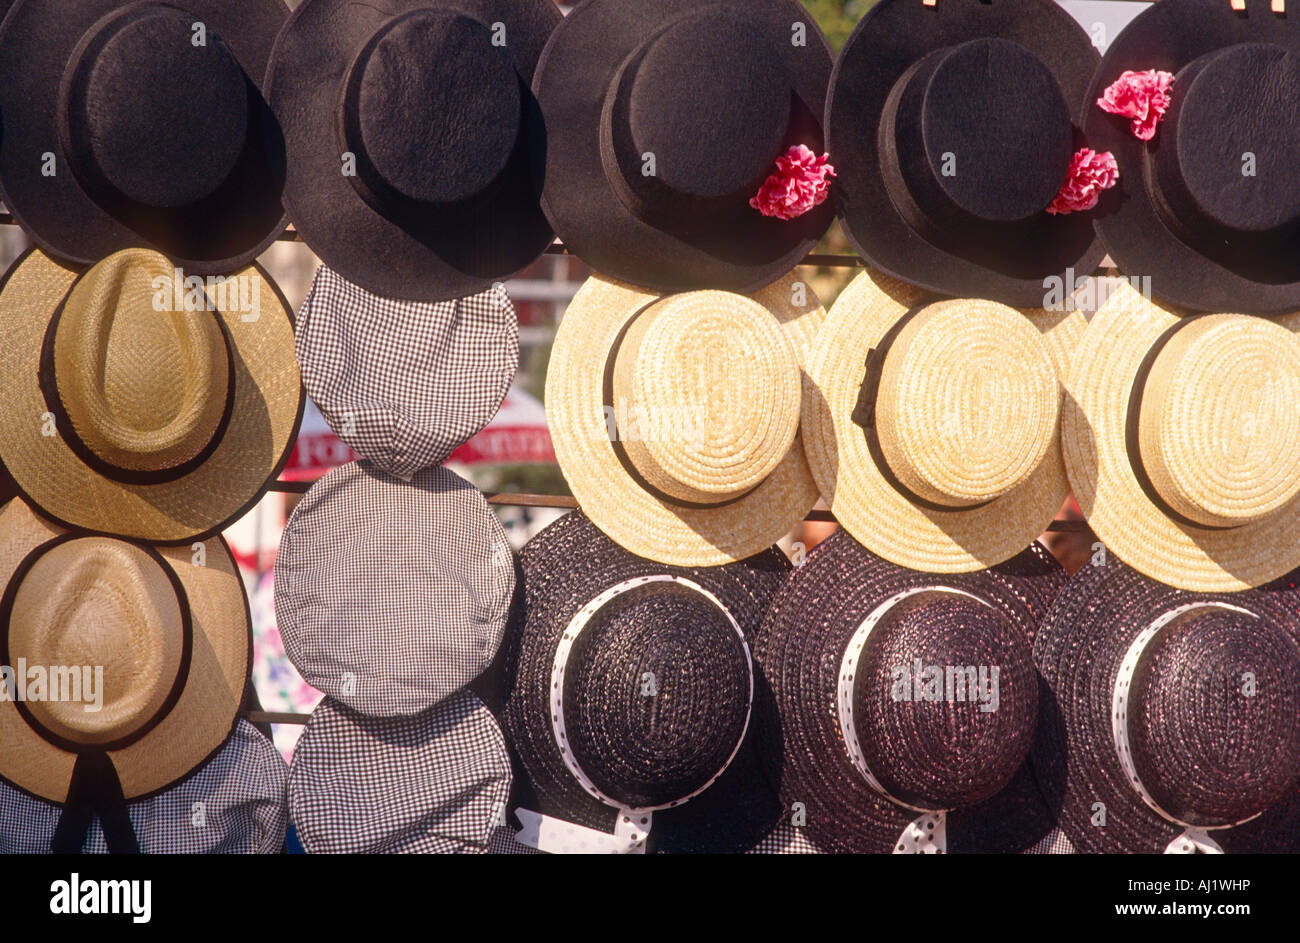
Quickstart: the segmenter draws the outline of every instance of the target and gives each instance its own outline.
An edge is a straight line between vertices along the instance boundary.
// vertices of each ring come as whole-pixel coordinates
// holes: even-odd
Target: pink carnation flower
[[[831,178],[836,176],[833,166],[828,163],[828,154],[819,157],[805,145],[798,145],[790,148],[785,155],[776,159],[777,170],[765,180],[757,194],[749,201],[749,205],[766,216],[776,217],[787,221],[798,217],[824,202],[827,197]]]
[[[1102,191],[1115,185],[1119,175],[1117,163],[1111,152],[1098,153],[1088,148],[1082,148],[1073,155],[1067,178],[1052,202],[1047,208],[1047,212],[1055,215],[1089,210],[1097,205]]]
[[[1168,109],[1171,100],[1169,92],[1174,77],[1169,71],[1147,70],[1142,72],[1126,71],[1104,91],[1103,96],[1097,100],[1097,105],[1107,112],[1129,118],[1134,135],[1141,140],[1150,140],[1155,134],[1156,126]]]

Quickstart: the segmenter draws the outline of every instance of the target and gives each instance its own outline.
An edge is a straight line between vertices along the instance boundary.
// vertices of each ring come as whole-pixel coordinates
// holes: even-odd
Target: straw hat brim
[[[851,636],[873,608],[901,591],[938,585],[967,591],[991,603],[1025,638],[1026,650],[1067,576],[1045,548],[1033,544],[999,567],[973,573],[937,576],[895,566],[873,555],[842,529],[820,544],[784,584],[767,611],[753,650],[761,678],[780,714],[756,714],[766,771],[778,789],[787,812],[796,801],[806,805],[807,830],[818,847],[830,853],[889,853],[917,813],[888,801],[868,786],[851,761],[836,719],[836,670]],[[983,801],[948,814],[949,852],[1018,852],[1030,847],[1051,829],[1052,815],[1039,794],[1026,759],[1002,790]]]
[[[1100,540],[1130,566],[1163,583],[1186,590],[1208,592],[1240,590],[1270,581],[1300,566],[1300,498],[1295,499],[1265,519],[1229,529],[1200,528],[1176,522],[1147,497],[1135,475],[1126,448],[1127,413],[1135,376],[1152,344],[1181,317],[1147,298],[1123,281],[1088,325],[1066,382],[1067,394],[1062,413],[1062,441],[1067,471],[1081,511]],[[1272,320],[1293,332],[1300,332],[1299,312]]]
[[[256,264],[229,277],[258,279],[259,318],[245,323],[238,311],[219,311],[230,339],[235,373],[232,411],[223,437],[210,456],[193,471],[169,482],[136,485],[107,478],[86,465],[59,435],[43,435],[48,408],[39,383],[42,347],[50,320],[79,274],[35,249],[17,260],[0,283],[0,343],[9,358],[0,386],[7,409],[0,411],[0,457],[22,495],[43,514],[66,527],[161,544],[185,542],[213,535],[253,507],[287,462],[301,418],[304,400],[295,356],[292,317],[288,303],[266,271]]]
[[[873,552],[898,565],[937,574],[979,570],[1012,558],[1045,531],[1070,491],[1056,436],[1039,466],[1017,487],[984,505],[966,510],[940,511],[918,506],[894,488],[873,459],[862,429],[851,420],[864,377],[866,354],[908,310],[931,297],[925,290],[866,269],[840,294],[819,332],[805,378],[802,427],[805,452],[815,480],[837,521]],[[1019,309],[1041,333],[1059,374],[1063,374],[1086,324],[1082,312]]]
[[[128,801],[153,794],[181,780],[220,749],[234,729],[251,668],[251,627],[242,579],[223,537],[206,541],[204,565],[194,565],[189,547],[159,548],[159,553],[185,589],[192,621],[191,663],[184,688],[173,709],[146,734],[122,749],[108,751]],[[61,804],[65,799],[77,756],[48,742],[26,723],[13,700],[0,701],[0,778],[38,797]],[[6,583],[31,551],[65,532],[38,517],[17,498],[0,510],[0,582]]]
[[[798,438],[769,476],[745,496],[723,506],[699,509],[672,505],[642,489],[625,471],[610,439],[605,411],[602,366],[622,329],[644,306],[662,296],[594,275],[577,292],[558,329],[548,369],[545,404],[557,460],[581,509],[607,534],[632,553],[675,566],[712,566],[738,561],[766,549],[792,530],[815,504],[819,494]],[[802,368],[826,313],[808,286],[804,308],[793,304],[793,288],[798,279],[792,273],[750,296],[777,318]]]
[[[1056,599],[1035,640],[1034,657],[1042,677],[1037,736],[1031,755],[1037,780],[1062,829],[1081,853],[1159,853],[1184,830],[1151,811],[1131,786],[1115,752],[1111,731],[1112,691],[1121,662],[1134,639],[1160,614],[1191,601],[1217,601],[1247,608],[1297,632],[1300,602],[1290,580],[1243,594],[1193,595],[1144,577],[1121,562],[1113,561],[1104,566],[1085,566],[1073,576]],[[1210,836],[1229,852],[1300,852],[1300,794],[1293,794],[1250,822],[1233,828],[1211,831]],[[1098,801],[1106,806],[1105,828],[1092,825]]]

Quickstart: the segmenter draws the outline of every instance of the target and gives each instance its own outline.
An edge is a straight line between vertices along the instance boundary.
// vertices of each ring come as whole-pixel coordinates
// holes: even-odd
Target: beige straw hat
[[[35,250],[13,264],[0,287],[0,346],[8,358],[0,383],[0,457],[22,494],[45,515],[68,526],[157,543],[185,542],[214,533],[250,508],[282,468],[295,437],[303,402],[289,307],[272,280],[256,265],[221,279],[192,280],[159,253],[131,248],[108,257],[81,275]]]
[[[891,277],[867,269],[837,299],[819,333],[808,368],[803,407],[804,447],[814,476],[837,521],[870,550],[896,564],[927,572],[946,573],[981,570],[1011,558],[1043,533],[1069,492],[1059,446],[1060,377],[1086,321],[1080,312],[1017,309],[980,299],[941,299]],[[870,383],[866,366],[869,351],[873,354]]]
[[[1300,567],[1300,338],[1300,312],[1268,319],[1233,313],[1185,317],[1148,299],[1128,283],[1122,283],[1088,325],[1068,378],[1061,433],[1068,472],[1080,509],[1100,539],[1125,562],[1151,578],[1184,590],[1210,592],[1233,591],[1260,585]]]
[[[186,775],[222,746],[233,729],[250,669],[251,629],[242,583],[231,553],[220,537],[205,541],[202,552],[186,547],[152,547],[111,538],[65,532],[40,518],[18,498],[0,509],[0,584],[5,588],[0,610],[0,663],[27,677],[17,697],[0,697],[0,778],[53,803],[65,801],[80,752],[102,750],[109,756],[127,800],[156,792]],[[73,669],[83,683],[101,667],[97,711],[89,687],[63,682],[61,700],[52,700],[55,674],[50,668]],[[37,696],[32,679],[37,668],[48,677],[44,692]]]
[[[737,561],[767,548],[796,526],[817,501],[817,490],[799,444],[801,369],[825,312],[811,288],[791,273],[749,297],[712,289],[663,296],[593,275],[574,297],[557,331],[548,372],[545,407],[558,461],[579,505],[599,528],[633,554],[676,566],[712,566]]]

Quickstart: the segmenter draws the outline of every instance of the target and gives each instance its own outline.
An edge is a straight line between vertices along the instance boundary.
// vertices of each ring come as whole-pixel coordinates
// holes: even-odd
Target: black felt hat
[[[1271,12],[1269,0],[1246,0],[1244,12],[1234,11],[1226,0],[1170,0],[1151,5],[1112,40],[1092,83],[1085,129],[1092,147],[1113,152],[1120,170],[1118,186],[1103,195],[1096,211],[1098,232],[1116,263],[1126,274],[1150,276],[1153,296],[1191,310],[1275,314],[1300,308],[1300,95],[1300,20]],[[1149,141],[1136,138],[1126,117],[1105,112],[1094,103],[1124,71],[1158,70],[1173,74],[1169,108]]]
[[[874,556],[842,529],[818,546],[788,580],[770,606],[754,647],[762,684],[771,688],[776,712],[758,715],[766,769],[778,786],[784,809],[803,811],[804,824],[817,847],[833,853],[884,853],[910,851],[1023,852],[1042,839],[1054,823],[1026,762],[1035,730],[1038,682],[1030,651],[1033,634],[1066,577],[1059,565],[1037,543],[1005,563],[977,573],[935,575],[902,568]]]
[[[833,192],[845,231],[856,248],[873,266],[910,283],[947,295],[981,297],[1019,306],[1041,306],[1047,277],[1090,273],[1105,254],[1094,232],[1091,211],[1058,216],[1045,212],[1067,178],[1073,154],[1083,144],[1080,131],[1087,87],[1099,57],[1083,29],[1052,0],[942,0],[932,7],[915,0],[882,0],[860,21],[838,58],[827,103],[827,145],[839,174]]]
[[[520,554],[524,600],[505,642],[504,672],[509,688],[504,727],[526,773],[526,787],[537,803],[518,812],[526,828],[536,812],[547,817],[541,833],[561,837],[560,847],[543,841],[544,851],[607,847],[620,837],[654,852],[738,853],[754,846],[775,825],[780,809],[758,766],[751,717],[762,710],[764,691],[755,685],[748,644],[770,598],[791,568],[781,551],[770,549],[739,563],[707,568],[674,568],[631,555],[602,534],[581,512],[574,512],[535,536]],[[648,845],[641,819],[650,817]]]
[[[376,5],[338,0],[305,0],[294,12],[276,44],[268,74],[268,97],[283,126],[288,165],[284,205],[297,230],[329,267],[369,292],[403,300],[440,301],[477,293],[537,260],[554,237],[539,207],[528,166],[530,149],[541,140],[530,129],[539,122],[529,88],[537,58],[561,14],[549,0],[400,0]]]
[[[577,5],[553,34],[539,64],[533,87],[543,112],[547,135],[544,166],[536,164],[544,210],[565,245],[602,274],[661,292],[711,288],[750,293],[790,270],[815,244],[834,218],[828,201],[790,220],[764,216],[749,203],[790,147],[802,144],[820,156],[825,147],[820,122],[832,60],[831,50],[815,21],[796,0],[730,0],[701,4],[688,0],[588,0]]]
[[[1296,853],[1300,845],[1300,571],[1258,589],[1232,593],[1192,593],[1161,585],[1110,556],[1102,566],[1083,566],[1061,592],[1035,638],[1034,656],[1044,682],[1034,760],[1036,775],[1061,828],[1080,852],[1147,854],[1205,851]]]
[[[194,274],[229,272],[252,261],[283,228],[282,192],[284,169],[273,118],[259,88],[276,34],[289,14],[282,0],[176,0],[172,3],[114,0],[24,0],[11,9],[0,32],[0,118],[3,122],[0,179],[5,204],[41,249],[63,259],[88,265],[129,246],[157,249]]]

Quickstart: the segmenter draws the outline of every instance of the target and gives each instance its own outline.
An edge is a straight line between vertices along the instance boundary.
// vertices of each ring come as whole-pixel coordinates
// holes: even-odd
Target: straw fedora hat
[[[1060,593],[1037,635],[1034,653],[1044,684],[1034,761],[1037,777],[1067,836],[1080,852],[1091,853],[1300,852],[1300,600],[1295,573],[1255,591],[1206,594],[1184,592],[1144,577],[1117,559],[1100,566],[1083,566]]]
[[[0,155],[0,184],[5,204],[43,250],[77,264],[90,264],[120,249],[141,245],[159,250],[195,273],[226,272],[248,264],[285,228],[280,198],[284,180],[283,153],[277,153],[278,132],[260,89],[273,42],[289,13],[282,0],[132,2],[128,0],[25,0],[12,8],[0,34],[0,109],[4,124],[4,148]]]
[[[530,540],[519,556],[524,597],[507,638],[503,667],[509,693],[504,716],[505,731],[522,764],[524,805],[517,810],[521,843],[553,852],[656,853],[735,853],[749,849],[771,830],[779,815],[776,796],[764,779],[755,748],[752,718],[766,709],[766,691],[757,684],[749,645],[768,603],[792,568],[783,553],[773,547],[740,563],[718,567],[676,568],[635,556],[620,548],[579,511],[565,516]]]
[[[1300,145],[1300,27],[1292,9],[1279,16],[1267,0],[1245,0],[1241,12],[1218,0],[1172,0],[1150,5],[1113,38],[1092,81],[1085,130],[1092,147],[1112,152],[1119,166],[1118,186],[1103,195],[1095,214],[1098,233],[1117,265],[1128,274],[1150,276],[1152,294],[1170,303],[1195,310],[1277,314],[1300,308],[1300,175],[1295,158]],[[1149,140],[1136,137],[1128,117],[1105,111],[1095,103],[1124,72],[1159,70],[1173,75],[1167,108]]]
[[[561,16],[551,0],[398,0],[377,4],[332,0],[306,0],[295,9],[276,42],[267,73],[268,97],[283,127],[288,169],[284,197],[285,209],[306,242],[330,268],[374,294],[414,301],[440,301],[477,293],[535,261],[554,238],[540,207],[529,167],[546,143],[540,116],[528,90],[542,47]]]
[[[1023,852],[1034,846],[1053,826],[1052,814],[1038,793],[1026,761],[1034,739],[1039,683],[1030,652],[1033,635],[1067,577],[1043,547],[1034,545],[999,566],[975,573],[937,576],[895,566],[872,554],[842,529],[821,543],[785,582],[767,610],[754,647],[761,677],[771,689],[776,713],[758,716],[763,757],[788,812],[801,802],[805,826],[816,847],[831,853]]]
[[[242,581],[225,541],[212,537],[199,549],[158,547],[62,530],[44,521],[17,498],[0,510],[0,571],[5,587],[0,603],[1,663],[14,669],[15,696],[0,700],[0,778],[40,798],[65,805],[64,820],[70,828],[83,812],[94,811],[115,834],[126,815],[120,803],[164,790],[214,755],[232,734],[251,667],[251,628]],[[64,676],[55,700],[55,676],[80,667],[82,686]],[[45,691],[36,694],[36,672],[46,675]]]
[[[0,384],[6,407],[0,414],[0,457],[22,495],[45,515],[67,526],[156,543],[179,543],[214,533],[252,507],[286,462],[299,423],[303,400],[288,305],[270,277],[258,266],[246,268],[207,288],[183,286],[173,265],[157,252],[135,248],[111,255],[80,275],[36,250],[13,264],[0,285],[0,341],[10,360]]]
[[[556,333],[546,384],[546,411],[557,459],[579,505],[599,527],[634,554],[679,566],[705,566],[737,561],[769,547],[795,526],[815,504],[818,493],[798,441],[802,366],[825,312],[810,287],[790,275],[749,297],[722,291],[705,290],[662,296],[596,275],[589,278],[572,300]]]
[[[837,520],[870,550],[896,564],[930,572],[958,572],[985,568],[1014,556],[1047,528],[1069,491],[1059,445],[1060,378],[1086,322],[1080,312],[1016,309],[981,299],[940,299],[890,277],[867,269],[841,293],[818,334],[808,368],[803,405],[803,443],[814,478]]]
[[[847,236],[872,267],[941,294],[988,298],[1015,305],[1042,304],[1044,279],[1073,270],[1086,276],[1105,253],[1095,235],[1091,211],[1058,216],[1046,212],[1067,177],[1078,146],[1087,87],[1099,58],[1085,30],[1053,0],[1015,0],[993,3],[976,0],[944,0],[927,6],[918,0],[881,0],[863,17],[838,57],[827,101],[827,146],[839,174],[832,192]]]
[[[786,273],[810,251],[834,219],[828,200],[789,220],[763,214],[750,203],[792,147],[804,146],[817,156],[824,151],[821,117],[834,54],[815,20],[797,0],[655,0],[591,0],[577,4],[555,30],[539,62],[533,86],[547,125],[544,163],[535,166],[545,212],[565,245],[600,273],[661,292],[708,288],[751,293]]]
[[[1126,563],[1160,582],[1193,591],[1231,591],[1259,585],[1300,566],[1300,377],[1300,312],[1273,320],[1232,313],[1186,317],[1147,298],[1124,281],[1088,325],[1066,382],[1068,397],[1061,424],[1065,462],[1080,509],[1099,538]]]

